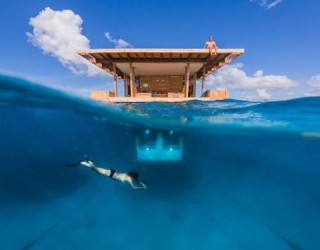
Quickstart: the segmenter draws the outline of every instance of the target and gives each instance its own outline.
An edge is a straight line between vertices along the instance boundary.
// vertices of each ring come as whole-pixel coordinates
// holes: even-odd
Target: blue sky
[[[112,89],[112,78],[108,75],[97,71],[83,62],[75,53],[76,48],[110,48],[128,46],[139,48],[201,48],[209,35],[213,35],[219,48],[245,48],[245,53],[228,66],[220,69],[207,79],[207,87],[213,89],[228,89],[232,98],[252,100],[275,100],[316,95],[320,95],[320,69],[319,65],[320,53],[320,17],[319,13],[320,1],[316,0],[303,1],[295,0],[228,0],[192,1],[180,0],[172,1],[164,0],[132,1],[116,0],[111,1],[101,0],[82,1],[76,0],[52,1],[30,1],[3,0],[0,15],[1,48],[0,73],[21,77],[83,96],[89,96],[89,89]]]

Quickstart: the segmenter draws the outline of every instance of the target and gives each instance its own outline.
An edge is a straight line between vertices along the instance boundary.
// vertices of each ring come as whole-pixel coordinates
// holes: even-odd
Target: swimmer
[[[98,167],[96,167],[92,161],[88,159],[86,159],[74,164],[70,164],[66,166],[71,167],[72,167],[80,165],[86,166],[96,173],[109,177],[112,179],[126,183],[128,183],[132,188],[137,189],[146,189],[148,188],[146,184],[140,181],[139,180],[139,176],[138,172],[134,171],[133,171],[126,173],[119,173],[112,169],[106,169]],[[134,184],[139,184],[137,185]]]

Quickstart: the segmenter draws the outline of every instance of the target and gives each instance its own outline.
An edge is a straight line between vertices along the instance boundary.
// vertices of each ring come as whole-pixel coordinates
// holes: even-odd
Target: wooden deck
[[[96,101],[104,102],[121,103],[136,103],[155,102],[160,102],[164,103],[167,102],[171,102],[175,103],[188,101],[192,100],[205,101],[211,101],[216,100],[218,99],[207,98],[209,97],[190,98],[177,98],[161,97],[141,98],[137,97],[133,98],[127,97],[109,97],[109,98],[97,100],[96,98]]]
[[[91,98],[96,101],[104,102],[125,103],[131,103],[154,102],[183,102],[193,100],[206,101],[221,100],[229,98],[229,94],[227,90],[218,90],[214,91],[212,90],[208,90],[200,97],[187,97],[189,98],[183,97],[183,93],[168,93],[164,96],[160,95],[156,96],[153,96],[152,93],[139,93],[134,96],[136,97],[115,97],[114,92],[110,91],[93,90],[91,93]]]

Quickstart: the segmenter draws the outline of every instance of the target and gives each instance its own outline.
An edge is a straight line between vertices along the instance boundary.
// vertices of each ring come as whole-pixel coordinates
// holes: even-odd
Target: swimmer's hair
[[[136,180],[140,179],[139,178],[139,173],[136,171],[135,170],[128,172],[127,175]]]

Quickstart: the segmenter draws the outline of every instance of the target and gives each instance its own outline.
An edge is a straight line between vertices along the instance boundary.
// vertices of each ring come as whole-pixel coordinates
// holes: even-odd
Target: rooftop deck
[[[190,63],[190,75],[196,73],[198,80],[203,76],[203,71],[205,72],[205,76],[209,75],[219,68],[232,61],[240,55],[244,53],[244,49],[218,49],[217,54],[210,54],[207,49],[146,49],[127,48],[123,49],[99,49],[81,50],[77,52],[89,61],[113,75],[115,72],[119,79],[124,79],[124,75],[130,75],[130,63],[135,65],[135,75],[159,75],[159,72],[163,72],[163,75],[169,75],[184,74],[184,70],[186,63]],[[116,65],[116,69],[112,68],[115,63]]]

